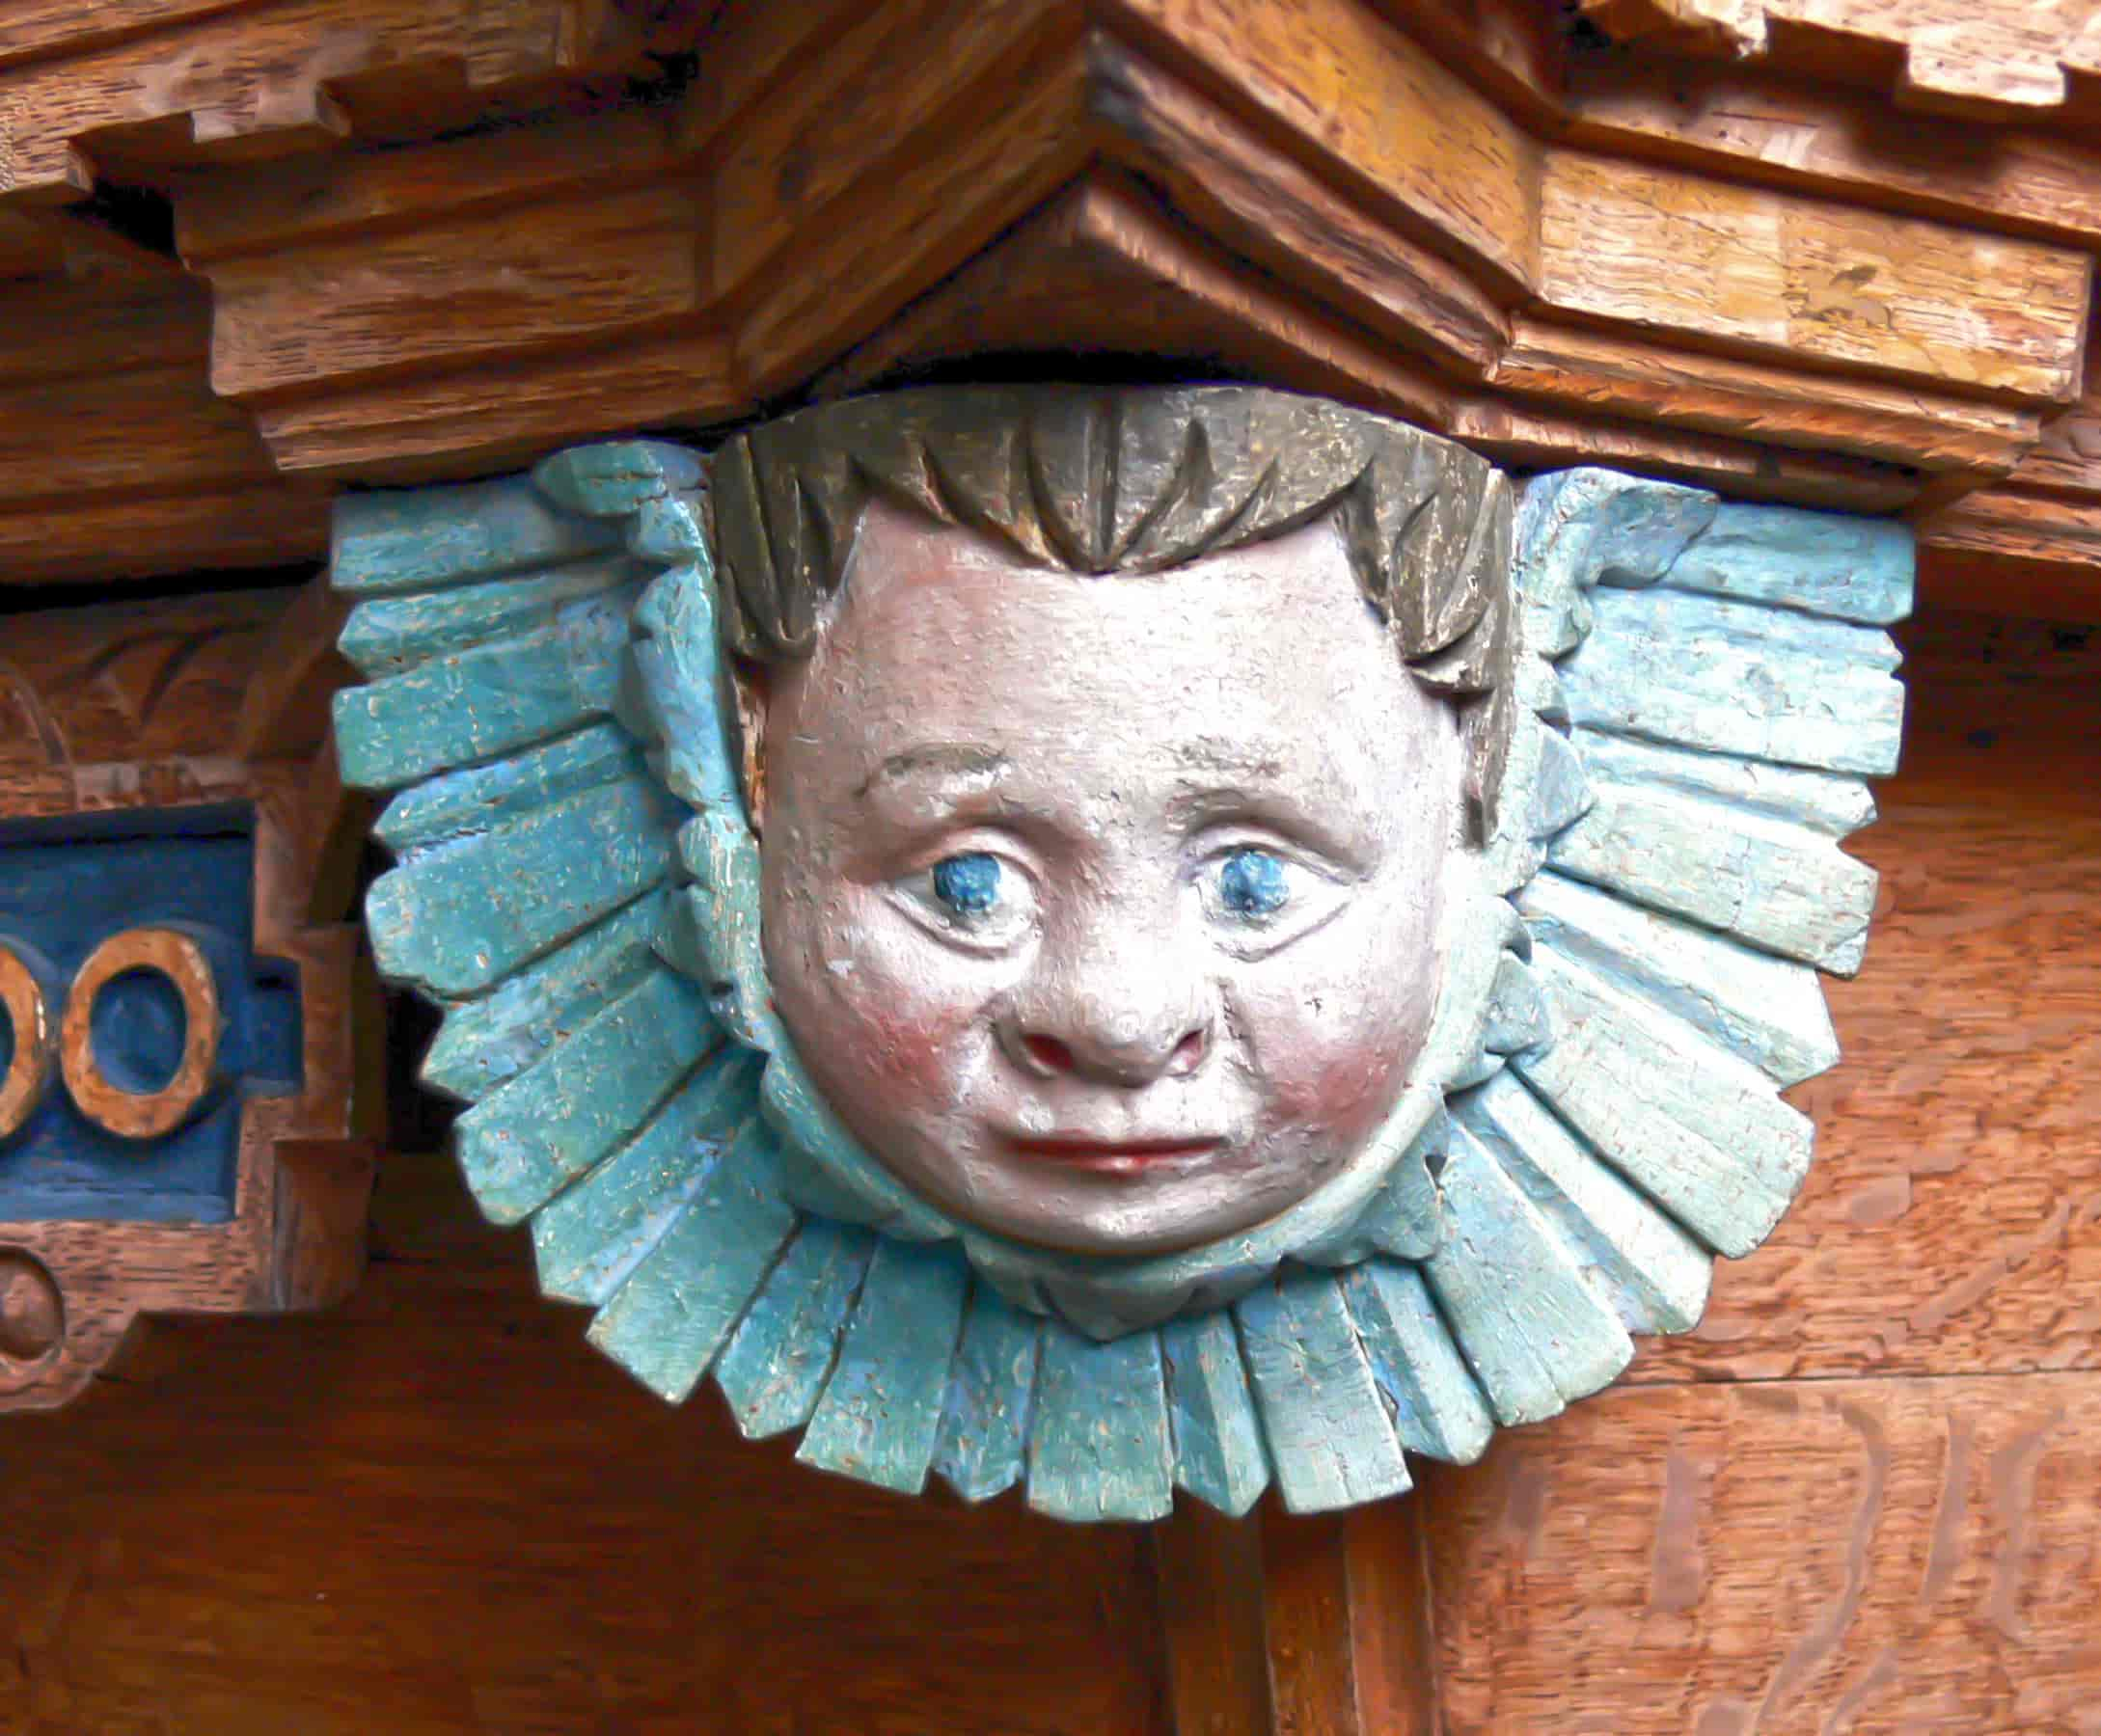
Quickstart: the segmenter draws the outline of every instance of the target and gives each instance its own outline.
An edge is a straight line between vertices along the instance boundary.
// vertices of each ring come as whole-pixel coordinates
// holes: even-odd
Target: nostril
[[[1061,1041],[1047,1036],[1029,1035],[1023,1038],[1023,1046],[1031,1061],[1048,1071],[1061,1073],[1075,1071],[1076,1060],[1071,1047]]]
[[[1204,1034],[1200,1031],[1191,1031],[1179,1042],[1171,1054],[1166,1071],[1175,1075],[1186,1074],[1194,1071],[1203,1058],[1205,1047]]]

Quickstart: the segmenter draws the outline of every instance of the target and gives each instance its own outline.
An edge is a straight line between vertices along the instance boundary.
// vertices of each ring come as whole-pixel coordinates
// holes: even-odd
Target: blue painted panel
[[[0,1222],[64,1219],[217,1223],[232,1216],[240,1104],[246,1097],[288,1094],[300,1088],[303,1049],[297,967],[253,957],[253,817],[246,808],[221,807],[13,823],[0,827],[0,937],[38,954],[51,1022],[63,1019],[67,988],[91,951],[114,935],[143,926],[178,926],[198,941],[213,967],[225,1019],[217,1068],[223,1082],[194,1117],[164,1139],[129,1142],[102,1130],[77,1111],[55,1070],[41,1103],[14,1137],[0,1142]],[[162,980],[144,974],[114,979],[96,1000],[90,1038],[111,1082],[133,1091],[166,1078],[173,1071],[184,1036],[179,1003]]]

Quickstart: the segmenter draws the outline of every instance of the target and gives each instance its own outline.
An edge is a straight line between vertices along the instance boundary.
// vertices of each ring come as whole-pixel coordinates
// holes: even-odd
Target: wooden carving
[[[1518,468],[1614,464],[1753,498],[1879,513],[1915,509],[1951,585],[1996,597],[1987,562],[2007,545],[2067,596],[2090,599],[2088,493],[2022,477],[2081,389],[2101,178],[2087,125],[2096,35],[2086,5],[1898,6],[1880,0],[1598,0],[1583,9],[1429,0],[1076,1],[929,11],[901,4],[742,7],[539,0],[406,5],[400,0],[157,0],[135,17],[104,8],[0,7],[0,316],[20,339],[1,362],[0,576],[68,577],[318,556],[332,486],[478,475],[594,433],[723,425],[829,374],[861,387],[928,362],[1006,349],[1149,349],[1398,416]]]
[[[349,884],[332,870],[331,847],[343,841],[343,799],[319,724],[335,664],[328,641],[336,620],[323,591],[252,592],[13,617],[0,668],[0,1000],[8,1015],[0,1095],[0,1409],[54,1406],[76,1395],[144,1313],[263,1313],[317,1305],[343,1295],[363,1266],[364,1206],[376,1149],[366,1135],[377,1106],[353,1059],[361,973],[356,930],[340,920]]]
[[[345,781],[398,790],[377,828],[400,858],[367,906],[379,965],[446,1009],[423,1077],[466,1100],[458,1155],[488,1215],[532,1224],[543,1289],[595,1309],[590,1340],[669,1400],[712,1373],[748,1434],[801,1431],[805,1462],[909,1492],[934,1472],[973,1501],[1022,1483],[1038,1510],[1070,1519],[1160,1517],[1178,1487],[1238,1514],[1273,1482],[1294,1511],[1349,1506],[1409,1487],[1405,1453],[1470,1460],[1498,1426],[1546,1418],[1617,1376],[1638,1333],[1684,1331],[1701,1316],[1712,1258],[1757,1247],[1802,1182],[1813,1129],[1778,1094],[1838,1057],[1814,972],[1858,968],[1875,879],[1837,845],[1873,813],[1861,778],[1895,768],[1902,697],[1885,626],[1910,606],[1910,537],[1898,527],[1787,508],[1726,506],[1705,492],[1593,470],[1542,476],[1518,492],[1470,452],[1384,418],[1254,388],[952,389],[846,401],[754,429],[713,456],[639,442],[565,451],[526,478],[360,500],[339,508],[334,582],[360,602],[341,642],[371,683],[337,698]]]

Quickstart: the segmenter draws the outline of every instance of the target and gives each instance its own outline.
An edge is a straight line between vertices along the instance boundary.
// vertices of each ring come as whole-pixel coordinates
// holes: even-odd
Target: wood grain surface
[[[1156,1728],[1154,1596],[1140,1530],[1059,1526],[1006,1501],[980,1511],[944,1497],[898,1498],[796,1466],[790,1443],[744,1444],[716,1398],[667,1407],[585,1345],[582,1314],[535,1298],[526,1236],[481,1226],[444,1157],[396,1155],[376,1190],[373,1262],[359,1295],[334,1314],[272,1325],[161,1323],[122,1375],[66,1414],[13,1422],[0,1560],[0,1724],[24,1736],[119,1730],[365,1736],[369,1732],[1146,1732]]]
[[[716,426],[867,361],[1115,346],[1376,401],[1526,467],[1615,462],[1756,498],[1925,512],[1951,585],[1988,592],[1978,559],[2020,562],[2029,599],[2083,589],[2101,534],[2094,493],[2065,476],[2045,423],[2075,404],[2100,220],[2080,7],[2059,0],[2020,30],[1993,4],[1969,42],[1945,6],[1928,27],[1879,5],[1623,4],[1598,14],[1630,47],[1507,0],[1017,0],[764,7],[641,0],[150,0],[118,19],[17,0],[0,6],[0,311],[23,336],[0,363],[0,582],[279,561],[319,553],[315,489],[479,473],[593,434]],[[1114,167],[1166,224],[1102,222],[1056,267],[1006,273],[1020,227],[1056,225],[1063,202]],[[1971,102],[1978,66],[2028,67],[2056,53],[2069,82],[2062,103],[1979,99],[1994,124],[1916,115],[1913,98]],[[1725,14],[1765,45],[1741,65],[1699,60]]]
[[[389,64],[456,60],[471,85],[489,86],[547,74],[560,65],[564,16],[576,0],[501,0],[488,5],[444,0],[280,0],[273,4],[240,8],[161,4],[143,22],[164,28],[127,36],[53,21],[41,39],[41,53],[0,66],[0,198],[46,203],[90,191],[97,154],[122,158],[175,146],[181,156],[216,142],[246,142],[242,154],[256,154],[258,135],[290,131],[293,146],[309,147],[333,132],[325,85]]]
[[[1765,1379],[1875,1372],[1996,1374],[2101,1365],[2101,630],[1934,612],[1898,629],[1912,706],[1899,775],[1877,790],[1883,818],[1847,846],[1883,875],[1867,963],[1857,980],[1826,984],[1844,1057],[1837,1071],[1788,1094],[1818,1122],[1816,1157],[1802,1197],[1764,1247],[1745,1261],[1719,1263],[1707,1315],[1694,1335],[1647,1345],[1629,1379]]]
[[[1735,1735],[1758,1731],[2091,1732],[2101,1706],[2093,1610],[2101,1593],[2101,1380],[2087,1373],[1622,1389],[1575,1409],[1550,1427],[1502,1437],[1479,1467],[1425,1480],[1446,1731]]]
[[[2101,631],[1933,611],[1902,629],[1914,701],[1905,764],[1855,849],[1883,871],[1887,905],[1860,979],[1834,989],[1845,1062],[1798,1095],[1821,1123],[1810,1189],[1764,1252],[1724,1268],[1703,1334],[1650,1344],[1627,1385],[1501,1441],[1476,1468],[1423,1467],[1417,1491],[1339,1524],[1263,1515],[1239,1528],[1184,1514],[1158,1533],[1051,1526],[1004,1497],[983,1509],[886,1498],[796,1466],[783,1444],[744,1444],[714,1398],[667,1409],[585,1346],[580,1313],[535,1298],[525,1237],[481,1225],[412,1101],[377,1191],[374,1262],[361,1290],[334,1313],[279,1321],[165,1322],[70,1412],[12,1420],[0,1545],[0,1727],[27,1732],[157,1731],[430,1731],[1100,1732],[1404,1729],[1434,1688],[1439,1729],[1455,1732],[2090,1731],[2101,1692],[2092,1613],[2101,1593],[2101,1317],[2096,884]],[[396,1064],[406,1068],[422,1037],[400,1024]],[[1334,1636],[1354,1628],[1346,1685]]]
[[[2062,108],[2073,96],[2072,78],[2101,72],[2101,22],[2082,0],[1589,0],[1581,8],[1610,35],[1636,40],[1658,35],[1681,50],[1753,59],[1889,87],[1904,106],[1993,121]]]

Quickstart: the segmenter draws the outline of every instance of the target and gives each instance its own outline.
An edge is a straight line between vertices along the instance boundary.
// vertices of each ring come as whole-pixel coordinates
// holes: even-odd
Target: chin
[[[1029,1174],[992,1189],[940,1201],[959,1218],[1030,1246],[1111,1259],[1153,1257],[1197,1247],[1252,1229],[1283,1212],[1311,1190],[1311,1185],[1273,1197],[1218,1199],[1234,1180],[1212,1174],[1148,1180],[1142,1178],[1093,1177],[1058,1181]]]

